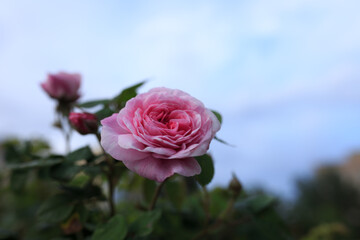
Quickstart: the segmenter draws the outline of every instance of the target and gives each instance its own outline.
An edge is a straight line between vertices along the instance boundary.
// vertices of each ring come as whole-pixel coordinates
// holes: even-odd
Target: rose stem
[[[148,210],[151,211],[154,209],[155,205],[161,191],[162,186],[164,185],[165,181],[162,182],[158,185],[156,189],[150,205]]]
[[[204,194],[204,209],[206,217],[204,225],[206,226],[209,222],[210,218],[210,214],[209,209],[210,211],[210,199],[209,192],[207,190],[206,186],[202,186],[202,187]]]
[[[109,170],[106,175],[107,175],[108,180],[108,184],[109,194],[108,200],[110,211],[110,215],[111,217],[115,215],[114,193],[113,171],[113,163],[111,158],[105,152],[100,143],[101,142],[101,138],[99,133],[96,133],[96,136],[98,140],[102,150],[105,155],[105,157]]]
[[[66,116],[64,115],[59,114],[58,117],[61,126],[61,130],[64,136],[65,140],[65,152],[66,154],[70,153],[70,130],[71,132],[70,124]],[[68,127],[67,131],[65,128],[67,128]],[[65,126],[66,124],[67,126],[67,127]]]
[[[66,149],[66,153],[70,153],[70,133],[68,132],[64,132],[65,138]]]

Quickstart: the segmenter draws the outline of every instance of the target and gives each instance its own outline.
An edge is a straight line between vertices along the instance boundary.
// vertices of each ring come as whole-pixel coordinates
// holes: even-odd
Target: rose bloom
[[[79,133],[83,135],[91,133],[97,133],[98,129],[98,123],[96,115],[89,113],[79,113],[71,112],[69,116],[69,120],[74,129],[76,129]]]
[[[185,176],[191,176],[201,173],[201,168],[198,163],[193,157],[203,155],[207,152],[209,145],[215,134],[220,128],[220,123],[214,114],[209,110],[204,107],[203,103],[183,91],[164,88],[155,88],[128,101],[126,105],[120,112],[102,120],[101,143],[105,151],[109,153],[112,157],[123,162],[126,167],[144,177],[160,182],[176,173]]]
[[[47,80],[45,82],[41,83],[41,87],[45,90],[50,97],[64,102],[74,102],[80,97],[79,90],[81,79],[81,75],[77,74],[71,74],[63,72],[60,72],[56,74],[48,74]]]

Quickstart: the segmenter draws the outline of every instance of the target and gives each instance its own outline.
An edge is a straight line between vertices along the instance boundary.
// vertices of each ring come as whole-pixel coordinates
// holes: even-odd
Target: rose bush
[[[215,134],[220,128],[220,123],[214,114],[203,105],[203,103],[183,91],[164,88],[155,88],[146,93],[140,94],[134,98],[128,101],[126,105],[120,112],[102,120],[101,144],[105,150],[114,158],[123,162],[126,167],[144,177],[160,182],[171,176],[175,173],[185,176],[192,176],[200,173],[201,169],[198,163],[193,157],[203,155],[207,152],[209,145]]]
[[[63,102],[74,102],[80,97],[79,90],[81,79],[81,74],[71,74],[63,72],[60,72],[56,74],[48,74],[47,80],[45,82],[41,83],[41,87],[45,90],[50,97]]]

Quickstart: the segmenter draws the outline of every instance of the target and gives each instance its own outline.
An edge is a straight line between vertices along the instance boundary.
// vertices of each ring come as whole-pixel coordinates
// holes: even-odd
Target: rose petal
[[[119,144],[119,138],[125,135],[122,133],[127,133],[126,130],[122,129],[117,122],[117,114],[113,114],[112,116],[105,119],[101,121],[103,127],[101,133],[101,144],[106,152],[107,152],[114,158],[118,160],[128,160],[126,161],[138,160],[146,157],[150,154],[131,149],[122,148]]]
[[[158,182],[163,182],[167,178],[171,176],[176,173],[185,176],[190,177],[188,176],[193,176],[201,172],[201,168],[197,161],[193,158],[177,159],[161,159],[155,158],[150,156],[150,157],[135,161],[123,161],[125,166],[139,175]]]

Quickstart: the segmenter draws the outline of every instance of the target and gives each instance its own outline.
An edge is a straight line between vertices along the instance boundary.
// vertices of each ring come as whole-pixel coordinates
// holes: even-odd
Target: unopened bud
[[[97,133],[98,129],[98,123],[96,115],[89,113],[79,113],[71,112],[69,116],[69,120],[74,129],[76,129],[79,133],[83,135],[93,133]]]
[[[242,186],[240,182],[234,173],[232,179],[230,182],[228,187],[232,194],[236,197],[240,194],[242,190]]]

